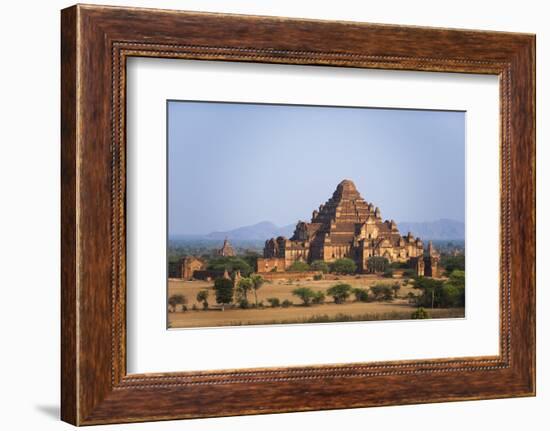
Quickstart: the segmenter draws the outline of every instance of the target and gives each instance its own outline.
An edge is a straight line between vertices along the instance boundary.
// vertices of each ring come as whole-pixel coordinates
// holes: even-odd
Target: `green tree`
[[[368,289],[362,288],[354,288],[353,291],[356,301],[361,302],[368,302],[369,298]]]
[[[440,307],[465,307],[465,272],[460,270],[455,270],[451,272],[448,280],[443,283]]]
[[[320,291],[315,291],[312,299],[312,303],[315,304],[320,304],[324,303],[325,299],[325,295],[324,292]]]
[[[351,295],[352,290],[352,286],[348,284],[344,283],[339,283],[327,289],[327,294],[333,297],[335,304],[341,304],[345,302],[347,298]]]
[[[367,263],[367,268],[369,273],[373,273],[384,272],[389,265],[389,262],[387,258],[379,256],[372,256],[368,258]]]
[[[309,306],[311,302],[315,295],[314,291],[311,289],[307,287],[300,287],[300,288],[293,289],[292,294],[298,297],[302,300],[304,306]]]
[[[320,271],[323,273],[328,273],[329,271],[329,266],[325,261],[321,260],[316,260],[311,263],[311,269],[316,271]]]
[[[247,277],[243,277],[238,281],[237,288],[240,295],[244,300],[248,301],[247,295],[249,291],[253,288],[253,283],[251,279]]]
[[[338,274],[350,274],[355,273],[357,268],[356,263],[352,259],[346,258],[342,258],[334,261],[331,265],[331,272]]]
[[[229,273],[237,271],[240,271],[243,276],[248,277],[252,271],[252,268],[246,261],[239,257],[231,256],[218,256],[211,259],[208,264],[207,269],[213,271],[223,273],[226,269]]]
[[[254,292],[255,302],[256,306],[258,306],[257,291],[262,287],[265,282],[265,281],[261,276],[256,274],[257,275],[252,275],[250,278],[252,282],[252,288]]]
[[[376,301],[389,301],[393,300],[393,296],[394,292],[392,288],[392,285],[383,283],[378,283],[370,287],[370,289]]]
[[[224,278],[219,278],[215,280],[214,288],[216,296],[216,302],[222,306],[222,311],[224,311],[226,304],[231,304],[233,300],[234,288],[232,280]]]
[[[257,263],[257,259],[262,256],[260,254],[256,252],[251,250],[247,250],[243,256],[241,256],[241,259],[245,261],[253,271],[254,269],[255,271]]]
[[[171,309],[175,312],[178,305],[182,305],[182,311],[186,310],[185,306],[187,303],[187,299],[184,295],[178,294],[176,294],[169,297],[168,304],[173,308]]]
[[[421,290],[422,294],[417,297],[417,305],[424,307],[435,308],[440,306],[443,281],[435,279],[428,277],[419,277],[415,279],[413,287],[417,289]]]
[[[306,262],[298,261],[294,261],[290,266],[288,270],[292,272],[302,272],[307,271],[311,268],[309,266]]]
[[[199,291],[196,296],[196,300],[199,302],[202,302],[203,308],[205,310],[207,310],[209,306],[208,302],[209,292],[209,291],[205,289],[200,291]]]
[[[447,274],[451,274],[455,270],[465,271],[465,258],[464,254],[460,254],[455,256],[449,255],[442,255],[440,261],[440,266],[444,268]]]

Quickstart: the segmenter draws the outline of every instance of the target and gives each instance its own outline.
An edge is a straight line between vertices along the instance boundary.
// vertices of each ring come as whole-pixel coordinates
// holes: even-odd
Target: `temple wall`
[[[257,261],[257,269],[256,267],[257,272],[262,274],[266,273],[275,272],[285,272],[285,258],[270,257],[272,258],[258,258]]]

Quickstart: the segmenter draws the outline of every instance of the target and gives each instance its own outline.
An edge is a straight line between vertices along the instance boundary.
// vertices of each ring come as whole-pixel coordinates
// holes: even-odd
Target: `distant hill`
[[[203,235],[186,235],[176,236],[170,239],[179,240],[195,240],[222,241],[226,238],[234,242],[245,241],[264,241],[271,238],[282,236],[289,238],[293,235],[295,224],[292,224],[280,227],[269,221],[263,221],[256,224],[225,231],[216,231]],[[463,222],[447,219],[441,219],[430,222],[402,222],[398,223],[398,227],[402,235],[406,235],[408,231],[425,240],[463,240],[465,236],[465,227]]]
[[[464,222],[448,219],[441,219],[430,222],[403,222],[397,223],[399,229],[402,235],[406,235],[409,231],[413,233],[413,235],[425,240],[465,240],[465,226]]]
[[[291,237],[294,231],[295,224],[280,227],[269,221],[264,221],[253,225],[241,227],[232,230],[224,231],[218,231],[212,232],[204,236],[205,239],[220,240],[227,238],[235,241],[264,240],[274,237],[282,236]]]

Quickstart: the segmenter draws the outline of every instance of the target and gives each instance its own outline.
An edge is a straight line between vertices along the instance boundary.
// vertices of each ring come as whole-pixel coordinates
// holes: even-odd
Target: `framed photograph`
[[[78,5],[62,11],[62,347],[62,420],[82,425],[528,396],[535,395],[535,35],[96,6]]]

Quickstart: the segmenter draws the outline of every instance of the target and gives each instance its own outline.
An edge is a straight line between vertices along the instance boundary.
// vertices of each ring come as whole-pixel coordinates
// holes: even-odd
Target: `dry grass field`
[[[242,309],[236,308],[226,308],[224,312],[216,305],[213,282],[197,281],[186,281],[170,279],[168,285],[168,297],[175,294],[182,294],[188,299],[187,311],[168,312],[168,323],[171,328],[227,326],[234,325],[248,325],[345,321],[388,320],[409,319],[416,308],[408,303],[408,292],[419,293],[400,278],[388,279],[373,275],[362,275],[360,276],[342,276],[337,280],[312,280],[291,282],[280,280],[265,283],[257,292],[258,302],[263,302],[265,308]],[[315,291],[323,291],[338,283],[347,283],[354,287],[367,288],[377,283],[388,283],[392,284],[398,282],[401,286],[396,300],[389,302],[353,302],[353,295],[345,304],[335,304],[328,295],[323,305],[300,306],[301,300],[292,294],[293,290],[299,287],[308,287]],[[431,318],[464,317],[464,309],[437,309],[428,311]],[[202,304],[196,301],[197,292],[205,289],[209,291],[209,299],[210,309],[206,311],[202,310]],[[266,300],[273,297],[278,298],[281,302],[286,299],[293,302],[295,306],[271,308]],[[254,304],[254,294],[250,292],[247,299]],[[193,310],[194,304],[197,310]]]

